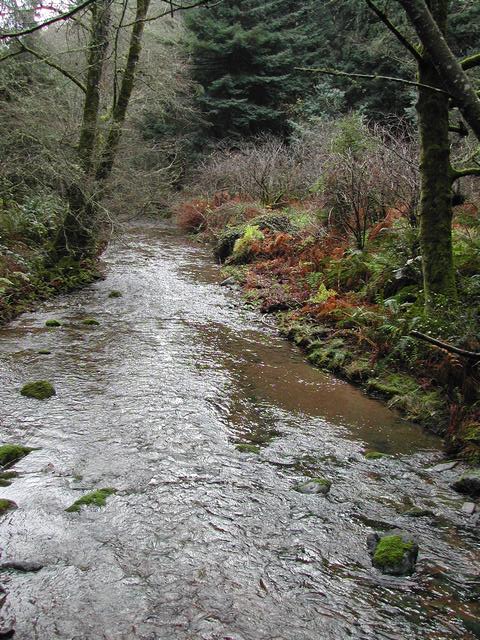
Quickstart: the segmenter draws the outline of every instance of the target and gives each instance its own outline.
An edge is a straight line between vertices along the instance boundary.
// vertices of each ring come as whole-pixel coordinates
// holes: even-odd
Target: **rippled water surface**
[[[0,330],[1,440],[39,447],[16,466],[21,475],[0,493],[19,505],[0,520],[1,550],[0,566],[6,562],[33,562],[42,567],[38,572],[0,569],[3,588],[0,631],[15,629],[16,640],[231,640],[442,639],[479,637],[478,519],[461,513],[462,498],[447,488],[454,472],[436,473],[427,469],[440,458],[440,443],[351,386],[309,367],[299,352],[262,323],[256,313],[244,308],[237,293],[218,287],[220,276],[206,249],[188,243],[168,228],[144,226],[130,230],[107,251],[107,278],[82,291],[49,302]],[[421,548],[416,574],[408,578],[385,577],[372,568],[366,547],[367,533],[397,525],[416,534]],[[118,490],[103,509],[88,508],[74,514],[64,509],[87,491],[110,486]],[[18,388],[35,378],[52,380],[58,395],[43,402],[21,397]],[[313,473],[334,482],[328,497],[298,494],[291,487]],[[361,453],[368,447],[393,454],[389,458],[368,462]],[[412,504],[434,512],[430,517],[410,518],[403,514]],[[260,454],[242,453],[234,448],[237,442],[260,443]],[[45,320],[54,317],[65,323],[60,329],[46,329]],[[99,327],[81,325],[84,317],[97,318]],[[122,298],[107,298],[114,288],[123,292]]]

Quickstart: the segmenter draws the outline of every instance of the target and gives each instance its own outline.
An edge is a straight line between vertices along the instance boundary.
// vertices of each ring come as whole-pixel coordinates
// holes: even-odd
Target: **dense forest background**
[[[245,286],[247,296],[265,311],[284,311],[285,332],[306,347],[312,361],[357,381],[379,380],[371,385],[409,415],[442,431],[449,425],[452,451],[462,446],[474,459],[480,447],[478,380],[480,265],[478,108],[474,94],[460,96],[433,52],[409,8],[416,2],[328,1],[251,0],[189,3],[99,0],[56,7],[1,1],[0,88],[0,315],[5,319],[29,307],[36,299],[72,288],[95,277],[99,252],[123,220],[175,213],[182,229],[214,243],[217,260],[227,263],[227,273]],[[480,4],[475,0],[427,2],[436,25],[475,91],[480,84]],[[424,340],[440,339],[443,351],[433,351]],[[328,336],[318,343],[320,323]]]

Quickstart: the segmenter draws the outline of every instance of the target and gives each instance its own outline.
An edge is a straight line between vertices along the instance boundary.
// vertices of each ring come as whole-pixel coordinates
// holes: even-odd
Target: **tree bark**
[[[420,228],[419,238],[421,247],[425,304],[427,308],[433,306],[440,295],[455,303],[457,297],[452,245],[452,205],[449,127],[449,98],[444,94],[428,90],[419,86],[417,106],[421,153],[420,165],[421,177]],[[441,86],[440,79],[429,53],[424,51],[423,58],[418,67],[419,80],[421,84]],[[436,19],[442,30],[446,29],[448,0],[439,0],[432,4]]]
[[[423,0],[398,0],[414,27],[426,52],[442,80],[442,85],[452,97],[467,123],[472,129],[476,136],[480,141],[480,100],[473,87],[461,64],[456,58],[447,44],[445,37],[445,31],[442,27],[438,18],[438,14],[448,12],[448,3],[443,0],[431,0],[428,4]]]
[[[138,62],[141,51],[143,34],[146,16],[149,8],[150,0],[137,0],[135,21],[132,28],[126,65],[123,75],[120,89],[118,99],[113,109],[112,120],[106,143],[101,156],[96,172],[96,181],[105,181],[110,175],[118,148],[127,111],[134,84],[135,75]]]

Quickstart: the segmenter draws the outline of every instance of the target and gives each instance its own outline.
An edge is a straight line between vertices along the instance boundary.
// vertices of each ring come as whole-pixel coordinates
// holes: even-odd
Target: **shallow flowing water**
[[[478,518],[461,513],[462,498],[447,487],[455,471],[440,473],[428,470],[440,457],[440,442],[351,386],[308,366],[299,352],[262,323],[256,313],[244,307],[237,293],[218,286],[220,275],[206,249],[190,244],[171,229],[146,226],[131,229],[106,252],[107,278],[82,291],[49,302],[0,330],[0,439],[39,447],[15,466],[21,475],[0,493],[19,505],[0,519],[0,582],[5,590],[0,631],[15,629],[15,640],[248,640],[427,639],[474,638],[479,629]],[[396,525],[416,534],[421,549],[415,575],[407,578],[385,577],[372,568],[366,545],[367,533]],[[88,490],[114,486],[118,491],[103,508],[87,508],[76,514],[64,510]],[[23,382],[45,378],[56,384],[57,396],[43,402],[19,396]],[[333,481],[329,496],[299,494],[292,488],[311,473]],[[43,567],[36,572],[2,568],[3,563],[29,561]],[[412,518],[402,514],[413,504],[434,512],[429,517]],[[237,442],[261,443],[260,455],[236,451]],[[367,448],[385,451],[393,456],[370,462],[361,453]],[[60,329],[46,329],[44,322],[53,316],[65,323]],[[100,326],[82,326],[84,317],[97,318]],[[122,298],[107,298],[114,288],[123,292]]]

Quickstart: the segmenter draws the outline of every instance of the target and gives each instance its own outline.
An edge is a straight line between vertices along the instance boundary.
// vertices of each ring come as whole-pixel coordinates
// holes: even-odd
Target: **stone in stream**
[[[86,318],[80,322],[83,323],[81,324],[88,326],[99,326],[100,324],[101,323],[97,320],[93,318]]]
[[[42,564],[36,562],[26,561],[9,561],[0,563],[0,570],[11,570],[18,571],[24,573],[33,572],[37,572],[44,568]]]
[[[17,508],[17,504],[14,502],[10,500],[6,499],[0,499],[0,515],[2,515],[8,511],[12,510]]]
[[[294,487],[295,491],[305,494],[316,494],[327,495],[329,492],[332,484],[329,480],[322,478],[314,478],[306,482],[298,484]]]
[[[61,322],[55,319],[49,319],[45,322],[45,326],[51,328],[58,327],[62,326]]]
[[[433,467],[430,468],[429,471],[442,472],[450,470],[456,467],[459,463],[458,461],[449,461],[451,462],[442,463],[438,464]]]
[[[20,391],[21,395],[32,398],[35,398],[41,400],[49,398],[52,396],[56,395],[55,389],[51,383],[45,380],[40,380],[25,384]]]
[[[236,284],[235,279],[233,276],[229,276],[231,277],[228,277],[221,282],[220,281],[220,286],[230,286]]]
[[[476,504],[472,502],[464,502],[462,506],[462,512],[466,513],[468,515],[472,515],[475,513],[476,509]]]
[[[471,470],[464,474],[454,482],[451,486],[454,490],[460,493],[475,496],[480,496],[480,470]]]
[[[372,564],[383,573],[396,576],[403,576],[412,574],[414,571],[418,554],[418,545],[416,541],[409,533],[399,529],[394,529],[388,532],[380,534],[376,533],[369,534],[367,538],[367,546],[372,558]]]
[[[25,446],[14,444],[7,444],[0,446],[0,466],[5,467],[13,465],[16,462],[30,453],[33,449]]]
[[[119,298],[123,295],[121,291],[116,290],[113,290],[108,294],[108,298]]]

